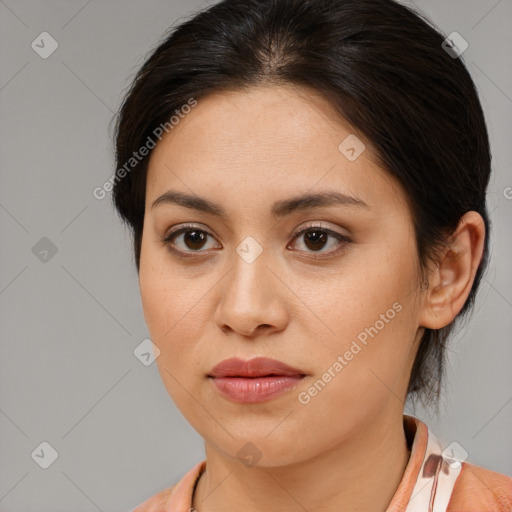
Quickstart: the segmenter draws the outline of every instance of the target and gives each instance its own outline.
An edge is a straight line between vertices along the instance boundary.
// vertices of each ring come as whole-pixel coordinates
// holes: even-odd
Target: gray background
[[[4,512],[128,511],[158,491],[173,484],[194,464],[203,459],[203,442],[175,407],[161,383],[155,364],[145,367],[132,352],[149,335],[144,324],[130,238],[113,212],[109,196],[100,202],[91,193],[115,171],[109,124],[126,87],[147,54],[170,25],[207,4],[203,1],[8,0],[0,3],[0,144],[1,166],[0,209],[0,311],[1,325],[0,390],[0,510]],[[512,476],[512,343],[511,200],[512,169],[512,66],[507,56],[512,48],[512,0],[416,0],[416,4],[447,34],[457,30],[470,44],[464,58],[480,92],[489,127],[494,158],[494,175],[488,192],[493,224],[491,265],[481,288],[473,318],[452,341],[448,374],[449,384],[438,419],[420,408],[415,412],[447,443],[455,440],[469,452],[469,461]],[[42,59],[31,47],[31,42],[43,31],[49,32],[60,46],[48,59]],[[56,461],[45,471],[30,455],[45,440],[59,452]],[[44,236],[56,246],[56,254],[36,255]]]

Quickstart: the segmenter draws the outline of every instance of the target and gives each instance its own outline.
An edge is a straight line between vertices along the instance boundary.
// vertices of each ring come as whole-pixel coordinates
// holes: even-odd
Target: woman
[[[406,397],[435,404],[441,390],[445,344],[456,321],[470,309],[487,262],[489,224],[485,198],[490,171],[489,142],[481,106],[473,83],[454,46],[412,10],[390,0],[224,0],[175,28],[143,65],[123,103],[116,128],[117,171],[112,194],[117,210],[132,230],[144,315],[154,345],[160,375],[173,401],[205,441],[206,460],[189,470],[178,484],[147,499],[136,512],[304,510],[339,511],[511,511],[512,478],[465,462],[468,454],[460,444],[443,445],[419,419],[403,414]]]

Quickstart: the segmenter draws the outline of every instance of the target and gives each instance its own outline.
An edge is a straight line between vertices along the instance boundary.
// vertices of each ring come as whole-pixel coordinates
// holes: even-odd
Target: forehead
[[[168,187],[207,196],[214,195],[223,201],[245,201],[256,192],[268,196],[284,195],[293,190],[302,192],[316,188],[335,188],[346,194],[367,196],[367,202],[371,202],[371,195],[387,193],[396,201],[403,194],[399,182],[380,167],[378,158],[369,141],[352,127],[321,95],[309,88],[282,85],[253,87],[249,89],[217,92],[202,98],[161,140],[151,154],[148,169],[146,201],[148,205]],[[359,151],[364,148],[362,155],[351,161],[342,150],[347,139]]]

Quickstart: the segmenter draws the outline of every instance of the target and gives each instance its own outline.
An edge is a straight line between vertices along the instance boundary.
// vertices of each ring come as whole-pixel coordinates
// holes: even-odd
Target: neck
[[[371,421],[353,437],[310,459],[292,465],[277,467],[248,467],[239,461],[227,458],[208,444],[205,443],[207,466],[198,483],[193,498],[193,508],[200,512],[215,512],[227,510],[243,510],[247,512],[261,512],[278,509],[282,512],[297,512],[307,510],[321,510],[327,512],[385,512],[400,482],[409,458],[409,452],[403,428],[401,413],[383,421]]]

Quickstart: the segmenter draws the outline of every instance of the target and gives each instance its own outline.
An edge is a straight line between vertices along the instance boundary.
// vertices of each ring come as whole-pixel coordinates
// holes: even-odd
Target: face
[[[161,352],[156,361],[164,386],[184,416],[212,448],[228,457],[239,457],[246,450],[256,451],[259,465],[276,466],[305,460],[352,439],[359,431],[403,412],[403,402],[419,336],[420,297],[419,272],[412,218],[404,191],[398,182],[380,167],[370,144],[313,91],[287,85],[213,94],[201,100],[156,146],[149,161],[139,279],[144,315],[153,342]],[[216,364],[233,357],[246,361],[258,357],[272,358],[293,368],[289,375],[277,368],[275,377],[244,376],[210,377]],[[194,202],[159,198],[169,192],[200,197]],[[310,200],[294,201],[300,196],[319,196]]]

